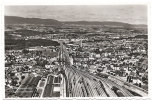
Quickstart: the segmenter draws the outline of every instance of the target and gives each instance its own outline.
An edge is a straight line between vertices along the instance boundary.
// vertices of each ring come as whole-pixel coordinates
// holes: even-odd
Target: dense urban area
[[[5,29],[5,94],[6,98],[21,97],[96,97],[94,96],[103,97],[123,97],[146,96],[148,93],[148,44],[147,27],[115,22],[106,22],[101,24],[99,23],[95,23],[80,22],[76,23],[72,22],[67,22],[60,25],[38,24],[6,24]]]

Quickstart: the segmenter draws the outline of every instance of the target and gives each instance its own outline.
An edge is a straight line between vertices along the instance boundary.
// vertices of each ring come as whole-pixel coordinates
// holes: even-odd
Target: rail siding
[[[108,78],[116,83],[117,83],[122,86],[129,90],[133,91],[144,97],[145,95],[146,97],[148,95],[148,91],[145,90],[136,86],[122,80],[116,77],[110,75]]]

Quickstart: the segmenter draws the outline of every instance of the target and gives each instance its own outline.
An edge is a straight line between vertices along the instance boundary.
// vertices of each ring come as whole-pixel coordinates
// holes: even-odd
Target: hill
[[[128,28],[126,29],[135,28],[147,28],[147,25],[141,24],[136,25],[138,24],[132,24],[120,22],[110,21],[101,21],[103,22],[95,21],[77,21],[69,22],[71,21],[67,22],[63,22],[66,24],[70,24],[83,25],[99,25],[107,27],[116,28]]]
[[[132,24],[120,22],[110,21],[101,21],[103,22],[97,21],[67,21],[65,22],[64,20],[64,22],[52,19],[48,19],[34,18],[26,18],[14,16],[5,16],[5,22],[6,26],[8,24],[37,24],[52,25],[60,25],[65,24],[80,25],[99,25],[110,28],[116,28],[131,29],[147,29],[147,25],[141,24],[135,25],[137,24]]]
[[[7,50],[20,49],[24,49],[29,47],[40,46],[59,46],[60,44],[58,42],[50,40],[42,39],[31,39],[27,40],[21,39],[14,40],[16,39],[5,39],[5,49]]]
[[[52,25],[59,25],[63,24],[59,21],[52,19],[47,19],[33,18],[27,18],[12,16],[5,16],[5,24],[39,24]]]

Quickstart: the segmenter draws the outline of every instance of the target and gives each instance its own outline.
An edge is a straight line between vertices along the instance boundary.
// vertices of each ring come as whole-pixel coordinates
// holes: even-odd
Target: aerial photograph
[[[148,36],[147,5],[8,5],[4,7],[4,23],[5,59],[5,85],[5,98],[58,98],[67,97],[65,98],[74,97],[148,97]]]

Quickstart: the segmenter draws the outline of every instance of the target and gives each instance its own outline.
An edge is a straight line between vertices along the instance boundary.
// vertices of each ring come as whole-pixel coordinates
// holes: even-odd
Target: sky
[[[17,16],[29,18],[36,18],[51,19],[55,19],[61,21],[115,21],[128,23],[135,24],[147,24],[147,6],[145,5],[53,5],[45,6],[40,5],[35,6],[29,5],[23,6],[5,6],[5,15],[10,16]]]

